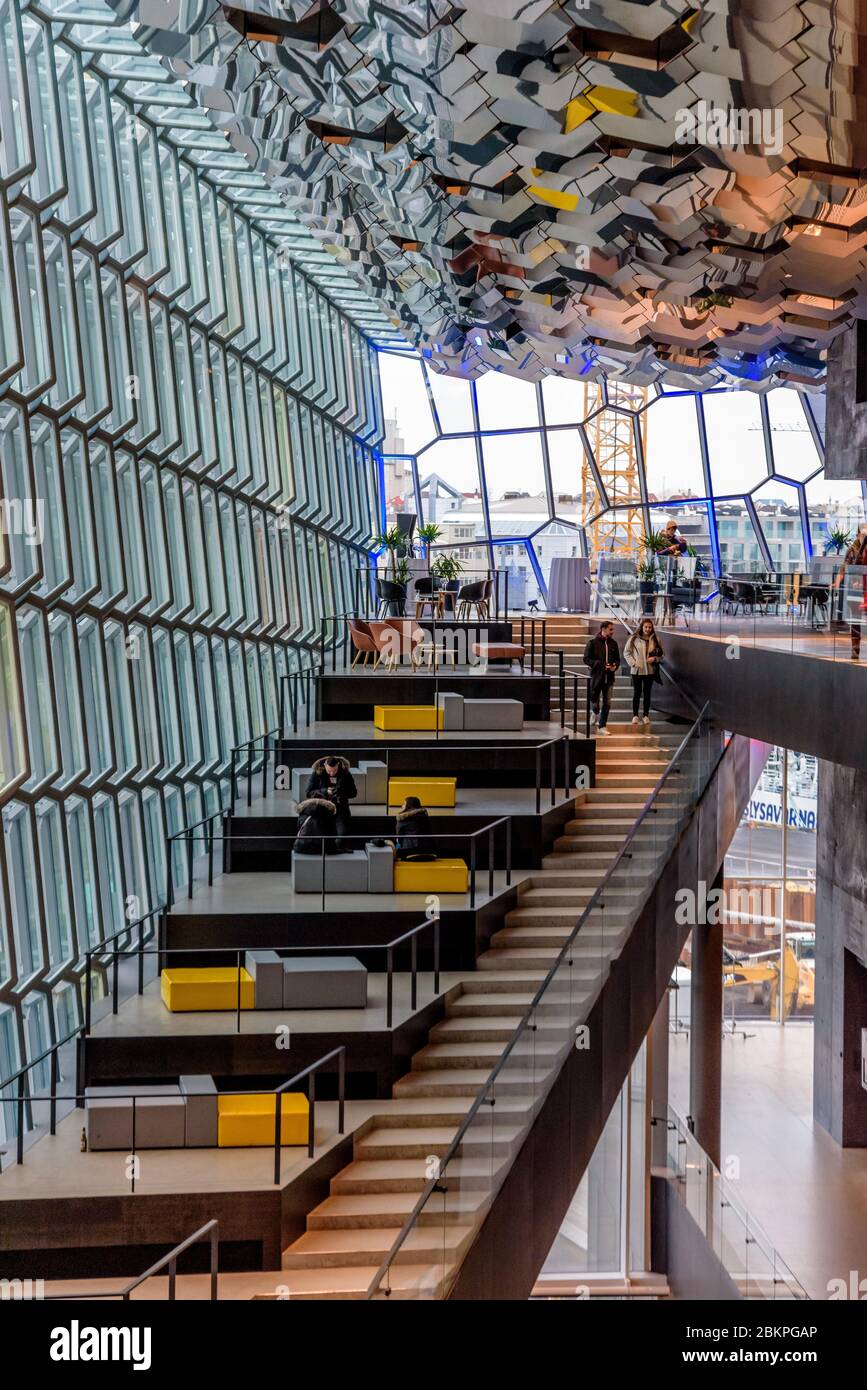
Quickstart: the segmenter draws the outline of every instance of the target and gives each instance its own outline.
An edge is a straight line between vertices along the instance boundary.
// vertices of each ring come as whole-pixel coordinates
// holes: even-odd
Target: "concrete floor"
[[[197,914],[279,913],[286,914],[317,913],[324,907],[321,893],[295,893],[290,872],[241,872],[217,875],[211,888],[204,880],[206,867],[199,862],[194,873],[194,895],[189,899],[183,889],[176,890],[174,912],[187,916]],[[324,910],[338,912],[417,913],[419,922],[424,920],[431,895],[423,893],[360,894],[346,893],[325,893]],[[477,871],[475,907],[480,907],[504,891],[507,885],[505,871],[494,871],[494,895],[489,895],[489,875],[487,869]],[[470,910],[470,893],[438,893],[442,909],[454,911]],[[512,886],[529,875],[532,870],[512,870]],[[440,846],[446,857],[468,857],[442,843],[441,835]]]
[[[458,785],[455,808],[428,806],[431,815],[438,817],[459,817],[463,815],[489,815],[492,821],[504,815],[534,815],[536,804],[535,787],[505,788],[465,788]],[[294,816],[296,803],[289,790],[273,790],[265,797],[254,795],[247,807],[245,786],[237,802],[235,813],[239,818],[247,817]],[[395,816],[399,808],[397,804],[363,804],[356,801],[351,804],[353,822],[369,817]],[[547,755],[543,758],[540,809],[543,813],[551,808],[550,768]],[[563,805],[564,799],[562,751],[557,750],[555,775],[560,785],[556,787],[554,805]],[[353,751],[351,757],[354,765],[358,759]],[[240,825],[235,833],[242,834],[244,829]],[[261,789],[261,778],[254,779]]]
[[[723,1036],[723,1072],[722,1153],[724,1167],[736,1158],[741,1172],[734,1191],[813,1299],[828,1298],[828,1280],[848,1277],[852,1269],[867,1277],[867,1149],[842,1149],[812,1119],[812,1064],[813,1030],[809,1024],[772,1025],[749,1020],[748,1030],[754,1037]],[[671,1103],[682,1116],[688,1114],[688,1035],[670,1036]]]
[[[100,1037],[229,1035],[236,1033],[238,1016],[234,1011],[177,1013],[168,1011],[162,1002],[159,981],[154,979],[140,996],[136,994],[125,1000],[117,1015],[107,1014],[93,1026],[93,1036]],[[386,974],[368,973],[368,1002],[367,1009],[245,1010],[240,1013],[240,1033],[255,1035],[273,1035],[278,1027],[288,1027],[291,1031],[308,1033],[353,1032],[372,1032],[386,1029]],[[394,973],[393,1027],[411,1018],[411,983],[408,973]],[[433,975],[428,971],[419,971],[417,1006],[423,1009],[433,998]],[[444,994],[466,976],[453,973],[441,973],[439,993]]]

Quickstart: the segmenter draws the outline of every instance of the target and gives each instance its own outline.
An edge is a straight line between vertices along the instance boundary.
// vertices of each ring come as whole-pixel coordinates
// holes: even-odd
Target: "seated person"
[[[323,853],[322,842],[324,838],[324,853],[331,854],[337,852],[336,827],[337,812],[334,802],[324,797],[309,796],[297,804],[298,824],[294,846],[295,853],[319,855]]]
[[[406,797],[396,818],[396,831],[395,852],[398,859],[417,862],[431,862],[437,858],[436,843],[431,836],[430,819],[427,809],[423,807],[418,797],[410,795]]]

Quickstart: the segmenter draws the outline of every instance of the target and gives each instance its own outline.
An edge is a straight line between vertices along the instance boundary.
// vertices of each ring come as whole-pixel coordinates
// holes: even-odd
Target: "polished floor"
[[[449,742],[455,742],[469,747],[479,745],[488,748],[498,744],[510,749],[521,744],[533,745],[562,737],[565,731],[558,720],[526,721],[521,729],[512,731],[494,730],[452,731],[377,730],[370,719],[351,719],[337,721],[330,719],[322,721],[311,720],[310,726],[300,722],[296,733],[288,726],[285,737],[288,744],[317,745],[319,754],[329,751],[340,751],[340,739],[352,740],[356,743],[363,740],[373,748],[392,743],[425,745]],[[353,759],[360,750],[354,746],[351,750]],[[567,696],[567,705],[571,711],[571,697]]]
[[[814,1122],[812,1114],[812,1026],[801,1022],[781,1027],[749,1020],[745,1026],[749,1036],[724,1034],[723,1046],[722,1154],[724,1167],[739,1174],[735,1189],[745,1207],[813,1298],[827,1299],[829,1279],[848,1279],[851,1269],[867,1278],[867,1149],[842,1149]],[[682,1116],[688,1114],[689,1037],[685,1032],[670,1036],[671,1103]]]

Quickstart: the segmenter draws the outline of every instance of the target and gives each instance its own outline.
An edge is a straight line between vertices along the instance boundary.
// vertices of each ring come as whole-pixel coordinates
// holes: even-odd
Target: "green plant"
[[[419,541],[423,544],[429,577],[431,573],[431,546],[436,543],[442,533],[440,527],[434,522],[430,522],[419,528],[417,534]]]
[[[670,545],[670,541],[663,532],[651,530],[642,537],[642,547],[651,555],[655,555],[659,553]]]
[[[396,525],[380,533],[373,538],[373,546],[388,552],[388,562],[392,573],[391,577],[396,582],[401,582],[396,579],[397,571],[397,550],[405,545],[405,536]]]
[[[652,557],[642,561],[639,565],[637,573],[640,582],[645,583],[655,583],[657,578],[657,570],[655,561]]]
[[[852,539],[851,532],[840,527],[829,528],[825,548],[825,554],[835,553],[839,555],[850,546]]]
[[[439,555],[432,565],[431,572],[433,576],[445,582],[454,581],[464,571],[461,562],[451,555]]]
[[[395,561],[393,568],[393,578],[396,583],[406,585],[409,577],[409,557],[403,556]]]

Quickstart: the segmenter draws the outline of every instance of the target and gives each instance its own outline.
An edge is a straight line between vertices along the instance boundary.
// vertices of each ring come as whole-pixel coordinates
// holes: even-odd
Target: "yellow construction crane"
[[[596,462],[599,480],[607,496],[607,511],[589,461],[584,457],[582,467],[582,521],[585,526],[590,557],[595,560],[601,553],[638,557],[647,525],[641,509],[638,454],[633,421],[636,417],[642,446],[646,458],[646,412],[634,416],[647,402],[646,388],[619,382],[608,382],[608,403],[604,406],[601,387],[594,383],[585,383],[585,421],[595,411],[587,425],[587,434]]]

